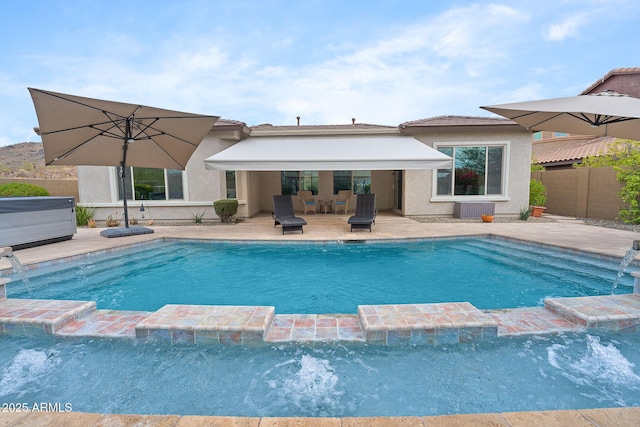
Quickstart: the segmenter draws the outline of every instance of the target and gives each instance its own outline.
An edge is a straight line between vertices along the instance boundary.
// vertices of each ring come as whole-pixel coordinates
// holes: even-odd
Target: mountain
[[[45,166],[44,157],[44,151],[42,143],[34,142],[24,142],[6,146],[0,146],[0,178],[30,178],[53,179],[76,179],[77,175],[75,166]]]

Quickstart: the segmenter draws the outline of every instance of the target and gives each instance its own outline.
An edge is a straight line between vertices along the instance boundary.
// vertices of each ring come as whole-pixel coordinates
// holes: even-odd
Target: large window
[[[355,194],[367,194],[371,192],[371,171],[367,170],[359,170],[355,171],[333,171],[333,193],[336,194],[341,190],[351,190]]]
[[[126,185],[127,199],[138,200],[157,200],[184,199],[182,171],[178,170],[149,168],[128,167],[126,171]],[[122,199],[123,195],[122,181],[119,175],[117,181],[119,198]]]
[[[283,195],[295,195],[301,190],[307,190],[312,191],[312,194],[317,195],[318,193],[318,171],[281,171],[281,190]]]
[[[453,164],[455,169],[437,169],[437,196],[472,196],[499,195],[503,193],[503,162],[505,145],[490,145],[488,146],[440,146],[438,150],[454,159]]]

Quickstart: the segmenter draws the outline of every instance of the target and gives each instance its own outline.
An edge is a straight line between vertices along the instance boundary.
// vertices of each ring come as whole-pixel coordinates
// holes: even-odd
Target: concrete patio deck
[[[469,223],[421,223],[390,213],[379,213],[371,233],[364,231],[348,232],[347,215],[321,214],[304,216],[308,223],[304,228],[304,234],[292,233],[282,234],[280,228],[274,228],[271,216],[264,214],[233,225],[209,225],[168,227],[154,226],[155,234],[108,239],[99,235],[100,229],[81,228],[72,240],[45,246],[21,250],[14,253],[27,268],[84,257],[88,253],[101,253],[113,251],[122,246],[135,245],[157,239],[235,240],[250,241],[314,241],[381,240],[488,235],[563,248],[570,251],[586,252],[613,259],[622,258],[634,240],[639,238],[637,233],[585,225],[576,220],[557,217],[555,222],[542,222],[484,223],[480,221]],[[373,426],[392,425],[533,425],[634,425],[639,418],[640,408],[619,408],[572,411],[555,411],[428,417],[315,419],[293,418],[176,417],[83,414],[0,414],[0,425],[56,425],[62,420],[80,425],[101,425],[108,424],[129,425],[142,422],[146,425],[241,425],[266,426],[311,425],[326,426],[369,425]],[[500,326],[504,335],[569,330],[587,325],[590,320],[579,317],[580,305],[568,304],[573,316],[570,320],[554,311],[564,302],[553,302],[551,310],[543,308],[486,312],[486,317]],[[151,317],[150,313],[134,312],[114,313],[104,310],[98,310],[85,317],[77,316],[64,325],[54,326],[60,335],[84,336],[136,336],[135,325]],[[280,318],[275,314],[273,324],[281,328],[271,341],[290,339],[296,335],[296,320],[302,328],[309,328],[310,320],[288,316]],[[315,318],[313,322],[315,330],[326,328],[320,338],[330,340],[340,336],[340,319]],[[344,325],[353,329],[353,322],[349,318],[341,320]],[[0,258],[0,270],[8,268],[8,261]],[[42,312],[35,316],[46,317],[50,315]],[[619,321],[626,326],[627,318]]]

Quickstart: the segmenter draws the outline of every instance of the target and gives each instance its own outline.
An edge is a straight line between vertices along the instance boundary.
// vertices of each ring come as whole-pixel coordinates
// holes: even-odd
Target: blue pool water
[[[594,335],[570,335],[503,339],[474,343],[418,347],[382,347],[359,345],[272,346],[253,348],[214,346],[169,346],[161,343],[145,344],[127,340],[61,339],[45,336],[19,338],[0,335],[0,402],[50,402],[71,405],[73,411],[105,413],[179,414],[257,416],[396,416],[636,406],[640,406],[640,334]]]
[[[567,297],[610,294],[619,263],[611,261],[495,239],[466,239],[416,241],[397,243],[335,244],[241,244],[213,242],[169,242],[153,244],[116,253],[29,271],[31,295],[16,275],[8,286],[8,296],[14,298],[96,300],[99,309],[143,310],[154,311],[167,304],[254,305],[276,306],[276,313],[356,313],[357,305],[450,302],[467,301],[481,309],[539,306],[546,297]],[[615,293],[629,293],[632,289],[632,279],[626,274]]]

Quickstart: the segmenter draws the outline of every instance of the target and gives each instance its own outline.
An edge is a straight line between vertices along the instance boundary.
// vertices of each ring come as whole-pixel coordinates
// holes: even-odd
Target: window
[[[355,194],[366,194],[371,192],[371,171],[367,170],[359,170],[357,171],[333,171],[333,193],[337,194],[339,190],[351,190]]]
[[[281,171],[281,189],[283,196],[288,194],[293,195],[297,194],[301,190],[307,190],[312,191],[312,194],[317,195],[318,193],[318,171]]]
[[[554,135],[555,138],[564,137],[568,136],[568,133],[562,132],[555,132]]]
[[[237,198],[236,183],[236,172],[234,171],[226,171],[226,198],[230,199],[234,199]]]
[[[543,133],[541,132],[537,132],[533,133],[533,139],[534,141],[541,140],[543,136]]]
[[[453,158],[454,170],[448,169],[437,169],[437,196],[471,196],[500,195],[503,191],[503,162],[505,146],[501,145],[491,145],[489,146],[470,146],[438,147],[439,151]]]
[[[182,171],[178,170],[149,168],[128,167],[126,175],[126,187],[127,199],[138,200],[157,200],[184,199]],[[117,182],[119,199],[123,198],[122,180],[118,177]]]

